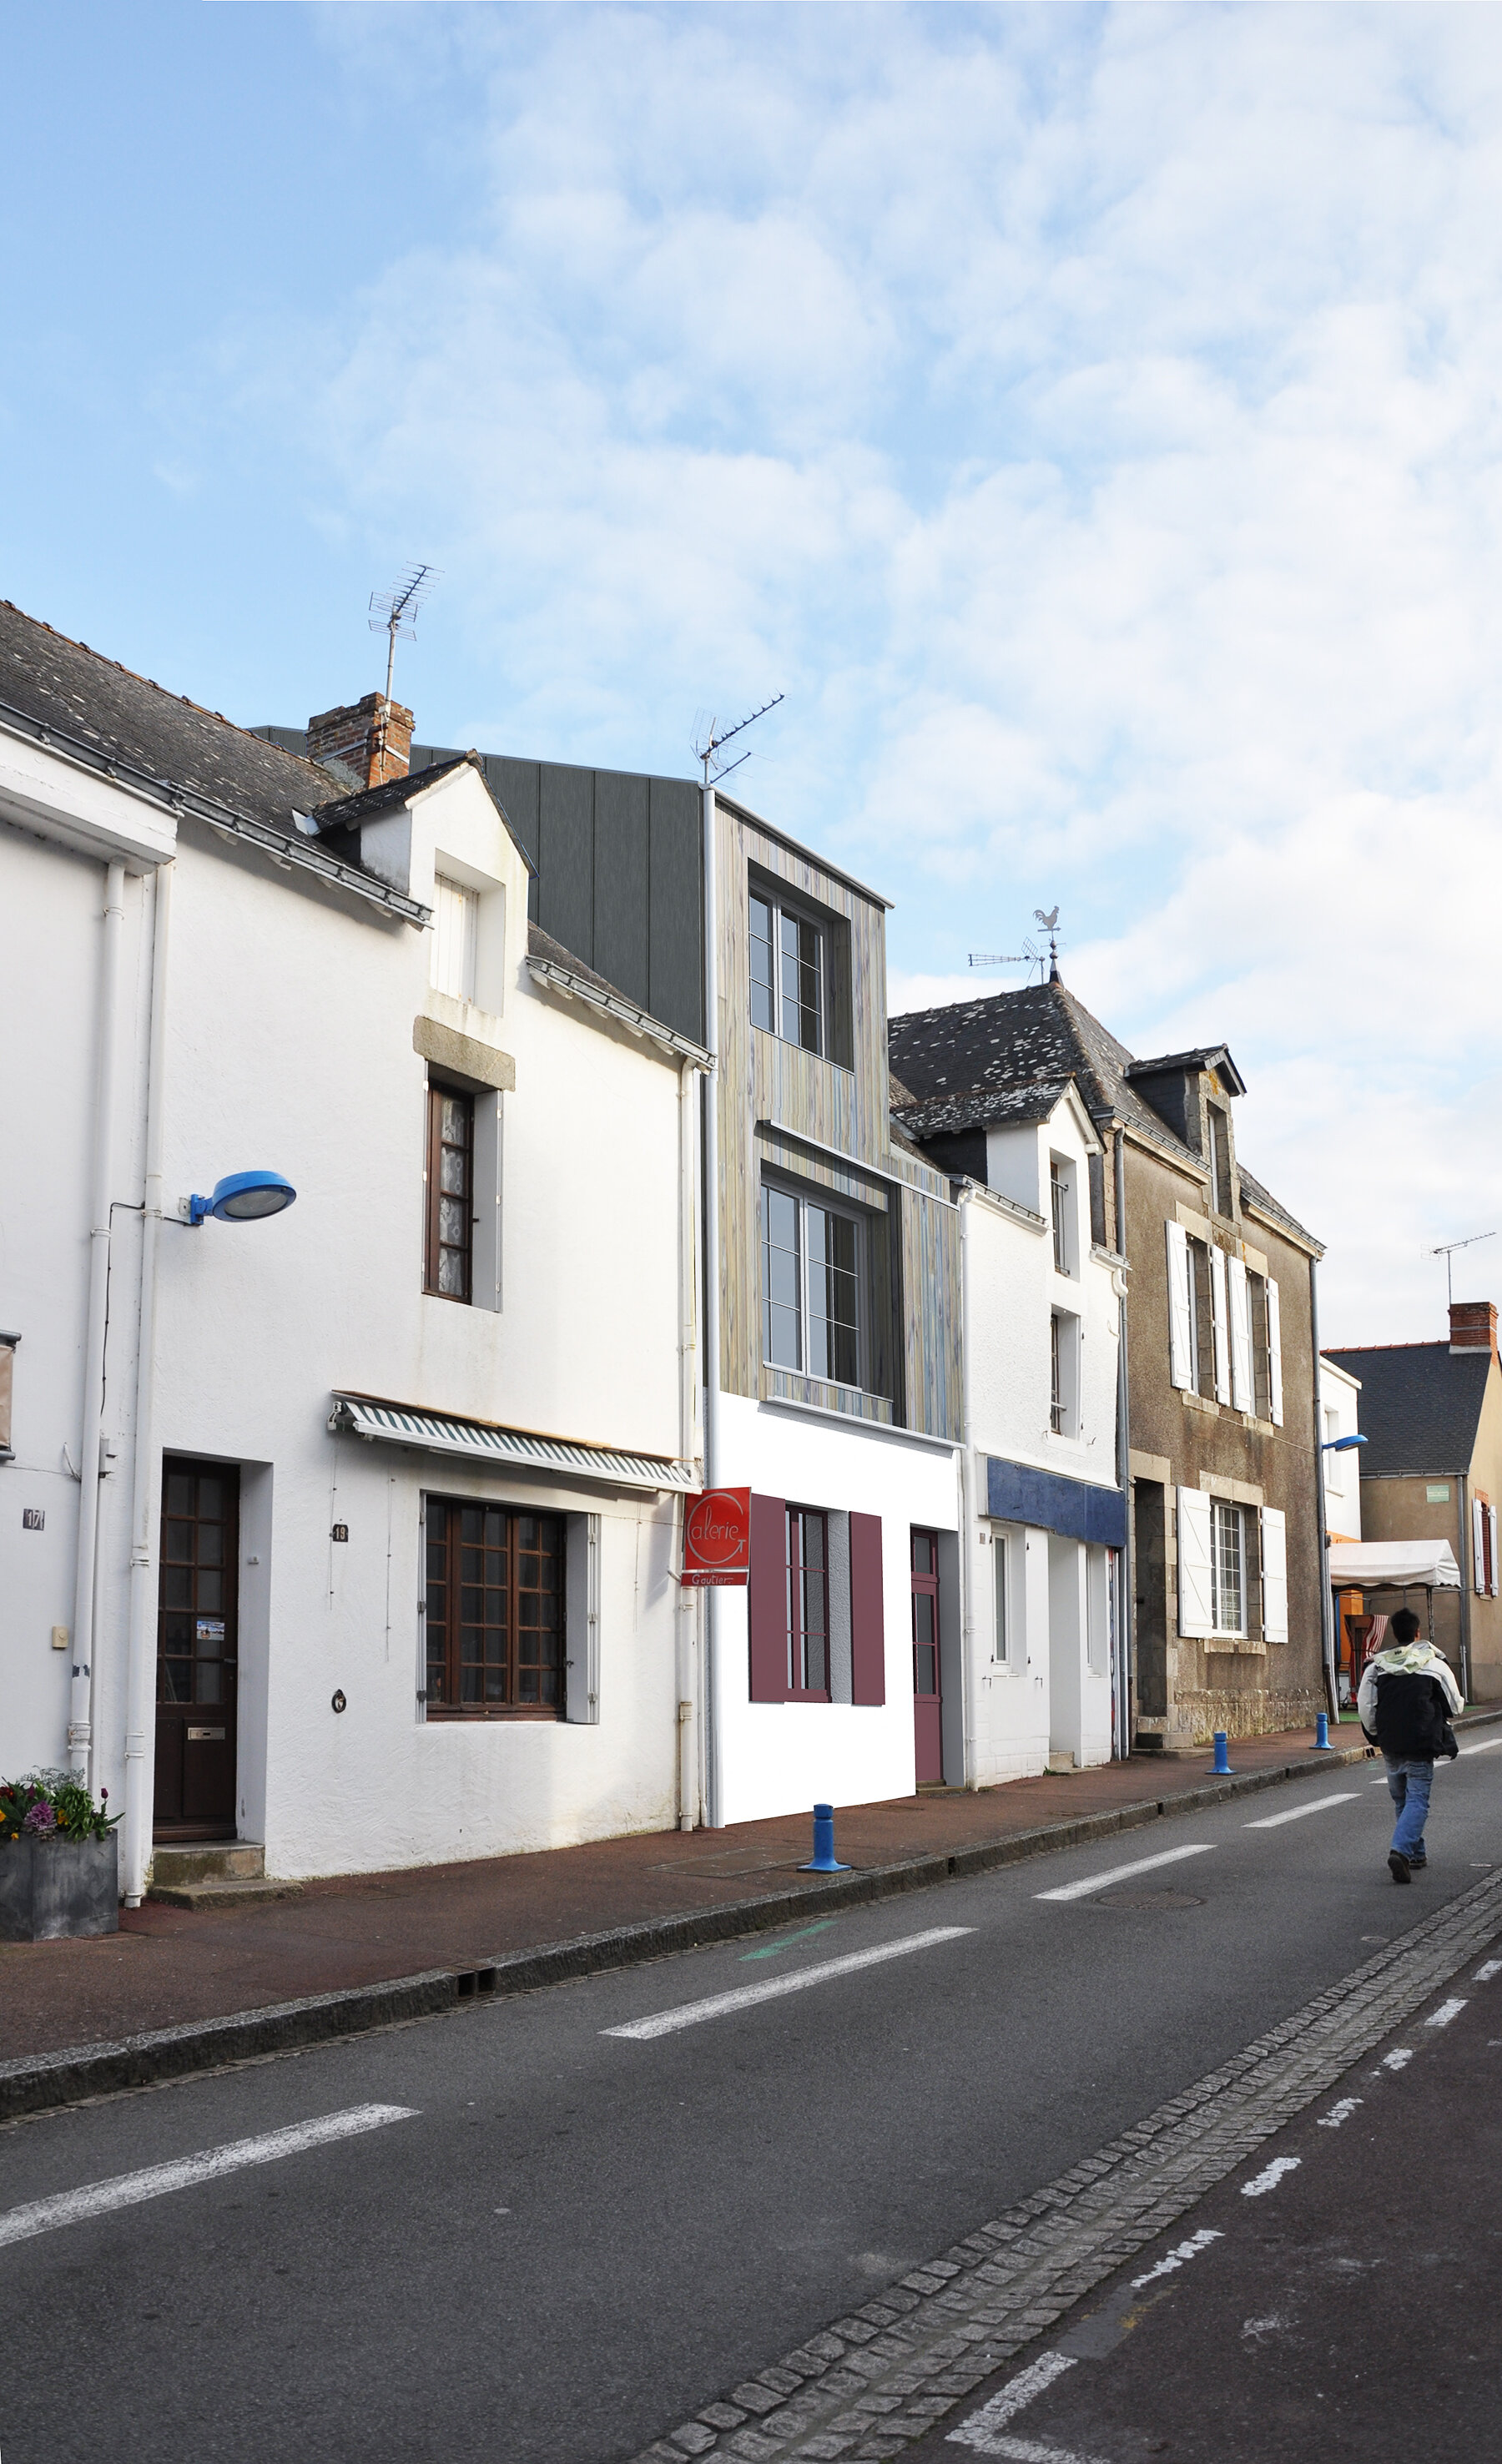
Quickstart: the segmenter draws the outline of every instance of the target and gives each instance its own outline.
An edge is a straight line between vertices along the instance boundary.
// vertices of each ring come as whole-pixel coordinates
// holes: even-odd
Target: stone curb
[[[0,2122],[447,2012],[476,1997],[520,1993],[765,1931],[809,1914],[868,1905],[1204,1809],[1367,1759],[1364,1744],[1224,1778],[1170,1797],[1149,1799],[944,1853],[919,1857],[695,1912],[655,1919],[476,1961],[471,1968],[441,1969],[127,2036],[0,2062]],[[1502,1708],[1463,1718],[1458,1727],[1479,1726],[1502,1719]]]

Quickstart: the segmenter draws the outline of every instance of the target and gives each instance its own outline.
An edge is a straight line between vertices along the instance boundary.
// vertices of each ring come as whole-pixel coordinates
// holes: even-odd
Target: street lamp
[[[297,1192],[288,1179],[273,1170],[252,1170],[220,1177],[210,1196],[191,1195],[187,1202],[186,1219],[189,1226],[197,1227],[210,1216],[228,1221],[254,1220],[277,1214],[295,1202]]]
[[[1320,1451],[1343,1451],[1365,1444],[1368,1441],[1365,1435],[1354,1434],[1322,1442]]]

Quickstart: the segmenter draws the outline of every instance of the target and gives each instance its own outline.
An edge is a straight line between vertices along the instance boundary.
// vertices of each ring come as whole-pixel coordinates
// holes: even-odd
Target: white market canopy
[[[1332,1583],[1358,1587],[1390,1586],[1462,1589],[1458,1565],[1447,1540],[1417,1539],[1413,1540],[1330,1544],[1329,1559]]]

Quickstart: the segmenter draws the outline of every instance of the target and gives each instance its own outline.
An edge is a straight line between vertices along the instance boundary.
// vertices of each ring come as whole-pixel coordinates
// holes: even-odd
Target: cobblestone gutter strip
[[[1171,2225],[1494,1939],[1502,1923],[1502,1870],[1490,1875],[1437,1915],[1068,2172],[701,2410],[635,2457],[634,2464],[682,2464],[685,2457],[712,2456],[738,2464],[857,2464],[896,2455],[1112,2273]]]
[[[0,2063],[0,2122],[78,2101],[392,2024],[431,2015],[454,2007],[459,1982],[452,1970],[435,1970],[386,1984],[300,1999],[212,2019]]]
[[[0,2123],[102,2094],[137,2088],[249,2058],[453,2010],[475,1994],[508,1995],[655,1960],[772,1928],[815,1914],[872,1903],[1092,1842],[1173,1815],[1185,1815],[1365,1759],[1365,1746],[1358,1745],[1223,1779],[1179,1794],[1144,1800],[948,1852],[918,1857],[709,1908],[648,1921],[476,1961],[473,1968],[432,1971],[102,2042],[0,2061]],[[1502,1718],[1501,1710],[1471,1715],[1457,1727]]]

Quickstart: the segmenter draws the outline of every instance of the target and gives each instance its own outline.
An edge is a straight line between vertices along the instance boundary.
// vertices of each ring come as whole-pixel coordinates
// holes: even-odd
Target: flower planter
[[[11,1839],[0,1843],[0,1940],[24,1942],[101,1935],[119,1930],[118,1839],[113,1830],[104,1837],[72,1841],[54,1837]]]

